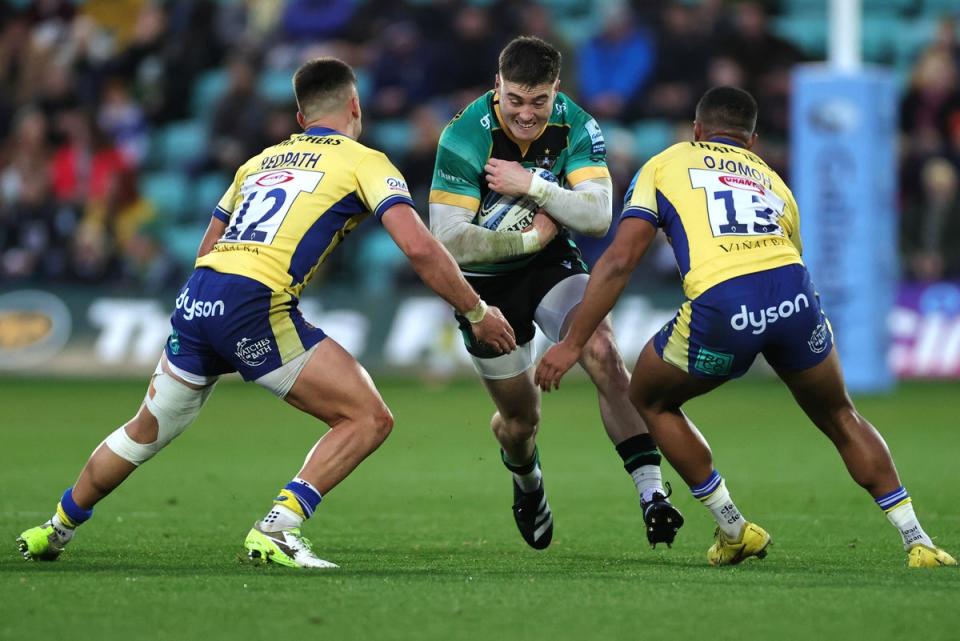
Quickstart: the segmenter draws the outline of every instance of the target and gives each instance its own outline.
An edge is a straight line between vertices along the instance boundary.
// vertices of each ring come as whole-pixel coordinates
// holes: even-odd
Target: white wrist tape
[[[534,253],[540,250],[541,248],[539,233],[535,228],[521,233],[521,238],[523,245],[523,253],[526,254]]]
[[[465,312],[464,316],[470,323],[475,324],[481,322],[485,316],[488,310],[488,305],[481,298],[475,307]]]

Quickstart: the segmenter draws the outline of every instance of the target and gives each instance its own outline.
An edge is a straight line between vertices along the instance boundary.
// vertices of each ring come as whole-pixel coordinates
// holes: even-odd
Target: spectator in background
[[[396,118],[406,116],[414,106],[430,98],[436,79],[431,74],[431,57],[425,40],[413,20],[407,20],[388,25],[378,39],[379,49],[371,66],[372,96],[370,108],[375,118]]]
[[[960,276],[960,190],[958,186],[958,172],[955,166],[943,158],[932,158],[924,164],[921,174],[922,195],[908,207],[901,220],[901,236],[908,259],[909,271],[914,277],[924,281],[938,280],[946,276]]]
[[[432,107],[423,104],[414,110],[410,117],[411,132],[410,136],[411,144],[410,150],[399,166],[403,175],[406,179],[418,212],[428,212],[428,197],[433,176],[437,145],[442,131],[446,123]]]
[[[149,149],[149,138],[148,125],[141,106],[132,98],[125,81],[119,78],[108,80],[103,90],[103,96],[97,118],[99,127],[110,136],[128,164],[132,167],[139,167],[145,163]]]
[[[772,33],[765,8],[761,3],[751,1],[736,3],[733,8],[733,19],[728,32],[721,40],[722,52],[736,60],[745,71],[750,78],[760,78],[773,71],[792,66],[805,60],[804,54],[792,43]]]
[[[352,0],[288,0],[281,19],[282,28],[287,40],[303,44],[337,38],[346,28],[356,9],[356,3]]]
[[[45,268],[44,262],[49,258],[51,266],[56,260],[57,248],[56,211],[49,197],[47,126],[45,116],[39,110],[26,108],[18,115],[13,136],[3,151],[3,165],[0,171],[0,275],[4,280],[28,277],[35,273],[57,276],[56,270]]]
[[[210,124],[209,156],[201,164],[201,169],[223,171],[232,174],[237,166],[269,144],[276,144],[276,140],[266,141],[264,124],[269,108],[265,100],[258,94],[256,84],[258,70],[252,60],[236,54],[228,63],[228,80],[224,95],[216,102]]]
[[[576,72],[579,64],[574,50],[566,39],[558,33],[551,13],[543,4],[535,3],[521,3],[518,17],[520,26],[519,34],[535,36],[553,44],[556,49],[561,53],[563,64],[560,73],[561,89],[566,94],[577,95]]]
[[[909,142],[911,150],[916,154],[943,153],[945,140],[949,135],[951,118],[960,112],[960,93],[958,79],[958,69],[950,53],[934,47],[923,52],[913,70],[909,89],[901,104],[901,130]]]
[[[663,9],[660,28],[657,33],[658,42],[656,68],[646,103],[646,114],[656,117],[676,118],[678,114],[692,113],[699,97],[708,88],[704,82],[708,67],[710,54],[713,49],[709,33],[698,20],[698,15],[695,8],[683,5],[670,4]]]
[[[635,115],[639,96],[651,80],[656,59],[655,43],[647,31],[635,25],[629,10],[622,4],[618,2],[603,6],[606,13],[601,32],[586,43],[578,52],[578,84],[585,109],[600,119],[626,119]]]
[[[732,25],[729,32],[720,37],[721,53],[734,59],[744,71],[751,81],[747,87],[760,104],[760,113],[757,130],[761,135],[765,145],[758,151],[775,170],[782,171],[786,158],[785,146],[789,119],[790,73],[791,68],[806,59],[802,51],[791,42],[778,36],[771,31],[765,6],[757,2],[742,2],[734,5]]]
[[[493,76],[488,61],[497,58],[502,42],[502,34],[491,29],[489,14],[482,8],[471,5],[464,5],[454,15],[451,32],[445,33],[439,44],[437,73],[430,77],[437,90],[448,92],[456,111],[489,88]]]
[[[112,75],[119,75],[131,82],[143,105],[145,112],[152,123],[161,123],[188,118],[194,82],[200,71],[219,62],[221,49],[217,38],[209,2],[185,3],[181,1],[162,4],[146,3],[137,17],[133,38],[127,47],[110,60],[105,71]]]
[[[74,254],[80,268],[78,273],[84,278],[102,278],[112,275],[108,267],[125,248],[126,244],[141,225],[149,220],[152,214],[148,204],[139,197],[135,173],[120,151],[97,125],[93,116],[85,112],[74,110],[62,113],[58,126],[67,139],[54,153],[51,164],[51,174],[53,194],[59,204],[73,207],[82,212]]]

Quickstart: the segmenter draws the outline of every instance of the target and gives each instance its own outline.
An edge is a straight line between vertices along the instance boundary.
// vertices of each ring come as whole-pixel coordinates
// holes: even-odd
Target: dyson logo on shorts
[[[182,309],[184,319],[189,321],[196,317],[204,318],[215,316],[223,316],[225,307],[223,300],[217,300],[212,302],[200,300],[191,300],[189,296],[189,288],[185,288],[180,294],[176,300],[176,309]]]
[[[778,305],[768,307],[757,312],[749,311],[746,305],[741,305],[741,311],[733,315],[730,320],[731,327],[737,331],[743,331],[749,327],[753,328],[751,333],[755,335],[763,334],[768,324],[772,324],[781,318],[788,318],[802,309],[810,307],[809,301],[805,294],[801,293],[793,300],[784,300]]]

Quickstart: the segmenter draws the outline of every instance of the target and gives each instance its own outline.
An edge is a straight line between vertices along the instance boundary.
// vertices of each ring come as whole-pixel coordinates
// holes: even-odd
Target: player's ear
[[[555,93],[559,91],[561,82],[559,77],[558,77],[554,84],[553,89]]]
[[[755,131],[747,141],[746,146],[747,149],[752,149],[753,147],[756,143],[758,139],[758,135]]]
[[[702,140],[702,136],[703,132],[701,123],[695,120],[693,124],[693,128],[694,140],[698,141]]]
[[[305,129],[306,127],[306,121],[302,113],[298,110],[296,115],[296,119],[298,124],[301,128],[301,129]]]
[[[495,75],[495,85],[494,87],[496,92],[499,93],[501,89],[501,82],[499,73],[498,73],[496,74]]]

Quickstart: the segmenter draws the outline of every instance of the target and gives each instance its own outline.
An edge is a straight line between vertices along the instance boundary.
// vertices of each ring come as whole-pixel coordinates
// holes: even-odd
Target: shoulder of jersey
[[[593,119],[591,115],[587,112],[575,102],[566,94],[562,92],[558,92],[554,105],[553,111],[550,118],[551,122],[560,122],[572,124],[578,120],[585,122]]]
[[[683,141],[674,144],[648,159],[646,163],[654,162],[654,161],[662,163],[670,160],[678,156],[682,156],[689,153],[694,150],[694,148],[689,141]]]
[[[452,118],[445,128],[444,133],[453,132],[463,135],[475,134],[480,131],[488,131],[495,125],[493,111],[489,108],[490,91],[482,95],[466,106]]]

